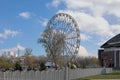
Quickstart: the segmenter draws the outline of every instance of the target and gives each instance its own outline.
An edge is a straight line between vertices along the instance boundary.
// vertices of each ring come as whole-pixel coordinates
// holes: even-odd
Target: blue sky
[[[40,37],[40,33],[44,30],[47,23],[51,18],[53,16],[57,13],[62,12],[67,13],[74,17],[77,22],[81,32],[81,44],[79,52],[80,57],[81,56],[87,56],[91,55],[93,56],[97,56],[97,51],[102,44],[109,39],[120,32],[120,11],[119,9],[120,5],[120,1],[118,0],[97,0],[99,1],[93,0],[0,0],[0,53],[1,55],[4,51],[8,51],[11,50],[15,51],[18,46],[21,50],[21,54],[25,53],[24,52],[24,48],[32,48],[33,50],[32,54],[37,55],[45,55],[44,49],[41,45],[37,43],[37,39]]]

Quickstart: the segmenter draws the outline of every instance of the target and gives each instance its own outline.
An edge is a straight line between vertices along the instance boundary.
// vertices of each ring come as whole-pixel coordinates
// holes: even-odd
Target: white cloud
[[[54,7],[56,7],[61,3],[65,4],[66,8],[70,10],[81,10],[83,8],[87,9],[95,16],[103,16],[105,14],[112,14],[118,17],[120,17],[120,7],[119,9],[120,5],[120,0],[76,0],[78,1],[72,0],[54,0],[50,3],[48,4]]]
[[[93,15],[98,16],[102,16],[106,13],[114,14],[115,15],[119,17],[120,17],[120,7],[119,9],[120,5],[119,6],[120,2],[119,0],[76,0],[78,1],[70,0],[63,0],[63,3],[65,3],[67,8],[70,10],[73,9],[71,10],[76,10],[77,8],[77,10],[82,8],[86,8],[90,10],[93,14]]]
[[[55,5],[57,5],[57,6],[61,3],[65,4],[66,8],[65,10],[60,10],[57,12],[62,12],[67,13],[73,16],[77,22],[80,28],[81,32],[88,33],[86,34],[91,34],[91,36],[97,35],[95,36],[100,36],[100,38],[106,38],[114,36],[116,34],[116,30],[118,33],[119,27],[117,27],[114,31],[111,29],[111,25],[109,23],[103,16],[106,14],[111,14],[119,18],[120,16],[120,7],[119,9],[120,5],[119,6],[120,2],[119,0],[76,0],[78,1],[70,0],[59,0],[59,1],[57,0],[60,3]],[[52,0],[54,1],[50,4],[52,5],[52,3],[56,1],[56,0]]]
[[[47,26],[48,20],[49,19],[44,18],[40,18],[39,23],[43,26]]]
[[[82,46],[80,46],[78,54],[78,56],[88,56],[89,53],[88,52],[86,48]]]
[[[53,6],[56,7],[60,4],[60,0],[54,0],[52,3]]]
[[[85,47],[81,45],[79,49],[79,51],[77,57],[84,57],[93,56],[97,57],[97,54],[92,53],[85,48]]]
[[[80,27],[80,31],[81,31],[85,33],[90,34],[93,36],[93,35],[97,35],[101,37],[110,37],[114,35],[115,34],[111,31],[110,26],[107,20],[106,20],[102,17],[91,16],[90,14],[84,13],[79,11],[65,10],[61,10],[58,12],[62,12],[67,13],[74,17],[77,22],[79,27]]]
[[[102,44],[109,39],[115,35],[119,33],[120,33],[120,25],[116,23],[117,24],[111,25],[110,23],[111,22],[112,24],[112,20],[110,22],[109,22],[106,18],[106,15],[111,15],[115,16],[118,20],[120,17],[120,0],[76,0],[78,1],[74,0],[59,0],[60,3],[55,6],[59,6],[59,4],[65,4],[65,8],[64,10],[60,10],[56,13],[62,12],[67,13],[74,17],[77,22],[80,29],[81,33],[85,33],[83,34],[81,34],[81,39],[85,41],[90,39],[92,38],[96,39],[92,41],[96,41],[92,43],[95,44],[95,42],[100,45]],[[83,47],[82,46],[83,53],[86,54],[88,53],[86,49]],[[98,39],[93,38],[95,37],[93,36],[97,36]],[[52,0],[54,1],[50,4],[52,5],[52,3],[56,0]],[[112,16],[108,16],[110,17]],[[113,19],[111,18],[109,18],[111,19]]]
[[[15,47],[18,49],[22,51],[26,50],[24,49],[26,48],[19,44]]]
[[[50,7],[48,6],[56,7],[60,4],[62,0],[54,0],[50,3],[46,3],[48,4],[45,6]]]
[[[0,33],[0,38],[8,39],[6,38],[10,37],[14,37],[18,34],[20,33],[17,31],[12,30],[8,29],[5,29],[3,33]]]
[[[85,34],[80,34],[82,42],[83,41],[87,41],[91,39],[91,37]]]
[[[111,25],[109,26],[110,30],[112,33],[112,35],[110,36],[108,36],[106,34],[106,37],[102,38],[101,37],[99,42],[98,43],[99,47],[100,46],[110,39],[114,36],[118,34],[120,34],[120,25],[118,24],[114,25]],[[108,35],[109,35],[109,32],[106,31],[106,33],[108,33]],[[101,35],[105,35],[104,34],[101,33]]]
[[[83,7],[89,7],[93,5],[93,4],[89,1],[86,2],[85,0],[76,0],[78,1],[70,0],[64,0],[65,3],[67,8],[70,9],[81,9]]]
[[[20,15],[19,16],[23,17],[25,19],[29,19],[31,16],[32,15],[28,12],[22,12],[18,14]]]
[[[16,46],[11,48],[3,49],[0,50],[0,53],[9,52],[10,51],[17,52],[19,48],[19,51],[24,51],[25,49],[26,48],[19,44]]]
[[[119,34],[120,32],[120,25],[116,24],[118,25],[111,25],[111,29],[115,34]]]

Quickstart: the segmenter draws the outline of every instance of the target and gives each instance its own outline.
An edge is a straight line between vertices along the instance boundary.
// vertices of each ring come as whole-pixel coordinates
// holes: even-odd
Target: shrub
[[[40,63],[40,71],[45,70],[46,70],[46,67],[44,63],[42,63],[44,62]]]

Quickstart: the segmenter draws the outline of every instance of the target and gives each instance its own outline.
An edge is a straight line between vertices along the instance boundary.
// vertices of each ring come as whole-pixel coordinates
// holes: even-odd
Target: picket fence
[[[112,69],[110,68],[105,68],[107,69],[101,68],[96,68],[82,69],[76,69],[72,70],[67,68],[66,72],[67,71],[66,73],[65,70],[54,70],[40,71],[28,71],[24,72],[24,71],[19,72],[21,71],[10,72],[12,71],[0,72],[0,80],[65,80],[66,77],[66,80],[69,80],[77,78],[89,76],[94,75],[100,74],[105,72],[106,70],[106,73],[111,73],[112,71]]]

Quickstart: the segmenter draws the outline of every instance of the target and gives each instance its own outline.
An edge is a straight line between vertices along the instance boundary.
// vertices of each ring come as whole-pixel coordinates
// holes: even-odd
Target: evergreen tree
[[[40,71],[45,70],[46,70],[46,67],[44,63],[42,62],[40,65]]]
[[[22,70],[22,69],[21,65],[17,62],[15,64],[15,70],[23,71]]]

